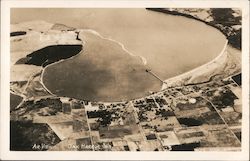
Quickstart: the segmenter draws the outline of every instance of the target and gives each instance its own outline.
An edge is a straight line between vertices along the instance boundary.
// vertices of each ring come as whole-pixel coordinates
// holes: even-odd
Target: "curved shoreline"
[[[228,40],[226,40],[226,42],[220,54],[210,61],[206,63],[191,70],[176,76],[164,80],[165,83],[162,84],[162,88],[157,91],[156,93],[160,92],[165,89],[173,86],[179,82],[177,81],[180,81],[184,79],[195,72],[199,72],[200,71],[205,67],[214,63],[219,59],[221,58],[224,53],[228,44]],[[120,42],[117,41],[110,38],[106,38],[96,31],[91,29],[79,29],[76,31],[88,31],[98,36],[103,39],[111,41],[121,46],[121,47],[124,51],[132,56],[140,57],[140,58],[145,66],[147,63],[146,59],[140,56],[135,55],[127,50],[124,45]],[[60,63],[69,59],[73,59],[76,56],[83,51],[83,50],[74,56],[67,59],[63,59],[59,61],[48,65],[42,69],[41,73],[40,82],[46,91],[48,91],[51,95],[59,97],[61,97],[54,94],[45,86],[43,78],[44,76],[45,69],[51,65],[56,65],[54,64]],[[144,97],[138,97],[140,98],[130,99],[133,100],[140,99]],[[85,44],[84,40],[81,40],[84,48],[84,44]],[[126,102],[124,101],[110,101],[113,102]],[[221,32],[218,28],[215,27],[217,30]],[[169,87],[168,83],[172,83],[171,84]],[[102,101],[96,101],[99,102],[104,102]],[[199,20],[200,21],[204,22],[205,21]],[[198,20],[197,18],[194,20]],[[209,26],[213,27],[210,25],[209,25]],[[167,82],[167,86],[166,84]],[[151,93],[150,95],[152,95]]]
[[[56,62],[52,63],[48,65],[43,68],[42,68],[41,72],[40,81],[39,81],[44,88],[47,92],[54,96],[58,96],[56,95],[47,88],[43,82],[43,79],[44,75],[43,77],[46,68],[53,65],[57,65],[56,64],[64,62],[64,61],[72,59],[80,54],[83,50],[83,48],[79,53],[67,59],[62,59]]]
[[[123,43],[117,41],[110,38],[106,38],[96,31],[92,29],[79,29],[78,31],[80,35],[81,30],[83,32],[89,32],[105,40],[108,40],[113,42],[119,45],[122,49],[123,50],[130,55],[134,57],[139,57],[141,60],[143,65],[146,65],[147,63],[146,59],[144,57],[135,55],[129,51],[125,48],[124,44],[121,44]],[[40,82],[44,88],[47,92],[54,96],[58,96],[52,92],[45,86],[43,78],[44,77],[44,73],[47,67],[49,67],[53,65],[55,65],[74,58],[80,54],[82,52],[83,52],[84,47],[86,42],[85,41],[81,39],[82,44],[83,48],[79,53],[67,59],[62,59],[56,62],[52,63],[48,65],[43,68],[42,69],[41,73]]]
[[[156,93],[160,92],[168,88],[171,88],[175,86],[174,82],[175,83],[177,84],[177,82],[182,80],[196,72],[198,72],[212,64],[219,60],[220,58],[224,56],[228,44],[228,40],[227,40],[224,45],[220,54],[210,61],[206,63],[191,70],[176,76],[166,79],[162,85],[162,88],[158,91]],[[67,59],[63,59],[59,61],[48,65],[44,68],[42,70],[41,79],[40,77],[40,82],[42,85],[51,95],[59,97],[66,97],[68,96],[59,96],[55,94],[48,89],[43,82],[43,76],[46,68],[50,66],[50,65],[54,65],[58,63],[61,63],[70,59],[72,59],[82,52],[82,51],[76,55]],[[122,103],[127,101],[97,101],[95,102],[108,103]],[[96,34],[102,38],[105,39],[118,43],[121,47],[124,46],[123,44],[111,39],[102,37],[102,36],[97,33],[93,33]],[[140,98],[136,98],[128,100],[129,101],[140,99],[144,98],[142,97],[138,97]],[[88,29],[84,31],[96,32],[94,30],[90,30]],[[167,84],[171,82],[173,82],[173,86],[172,83],[170,86]],[[154,94],[150,94],[146,96],[156,95]],[[75,97],[67,97],[69,98],[73,98]],[[135,55],[130,55],[133,56],[137,56]],[[124,48],[125,50],[123,51],[126,51],[126,49]],[[83,100],[85,99],[80,99]],[[77,99],[76,97],[75,99]]]
[[[92,29],[82,29],[83,33],[84,31],[88,31],[96,35],[105,40],[108,40],[113,42],[116,43],[121,46],[122,49],[130,55],[135,57],[139,57],[143,63],[143,65],[146,65],[147,63],[146,57],[145,59],[143,56],[136,55],[132,53],[127,49],[126,49],[125,45],[120,42],[110,38],[107,38],[103,36],[98,32]]]
[[[199,21],[205,23],[207,25],[216,29],[224,35],[228,41],[228,45],[229,44],[233,47],[239,50],[241,50],[241,43],[237,45],[233,42],[235,40],[231,39],[232,34],[233,35],[237,35],[238,34],[237,31],[233,31],[233,33],[231,33],[225,29],[224,30],[225,24],[221,23],[222,22],[210,21],[206,19],[209,17],[203,18],[201,18],[197,15],[192,14],[179,11],[176,7],[174,10],[170,10],[169,8],[146,8],[147,10],[152,11],[153,11],[170,15],[177,16],[185,17],[191,19]],[[234,22],[234,25],[239,25],[239,22]],[[211,16],[213,15],[208,15]]]
[[[177,79],[179,79],[179,81],[180,81],[186,77],[188,77],[196,72],[198,72],[202,70],[208,66],[214,63],[222,57],[223,57],[223,56],[226,52],[226,51],[228,44],[228,40],[227,40],[222,50],[219,55],[212,60],[202,65],[191,70],[176,76],[169,78],[165,80],[164,81],[161,91],[162,90],[163,90],[167,88],[172,87],[171,84],[169,86],[168,83],[175,82],[176,84],[178,80]],[[165,84],[167,85],[164,86],[164,84]]]

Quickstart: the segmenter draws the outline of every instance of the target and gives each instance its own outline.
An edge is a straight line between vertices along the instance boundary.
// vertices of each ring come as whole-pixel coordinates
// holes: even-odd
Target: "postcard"
[[[80,160],[232,160],[249,160],[249,43],[249,1],[164,1],[71,1],[61,0],[47,1],[29,0],[25,1],[11,0],[2,0],[1,5],[1,153],[0,159],[25,160],[43,160],[54,159],[67,160],[71,159]]]

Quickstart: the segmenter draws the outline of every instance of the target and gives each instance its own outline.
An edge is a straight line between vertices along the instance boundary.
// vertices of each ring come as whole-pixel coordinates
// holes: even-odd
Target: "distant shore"
[[[212,20],[208,21],[198,17],[191,14],[185,13],[180,12],[178,9],[173,10],[168,8],[145,8],[148,10],[159,12],[163,13],[177,16],[181,16],[193,19],[204,23],[208,25],[217,29],[226,36],[228,40],[228,44],[229,44],[233,47],[238,49],[241,50],[241,29],[235,30],[232,26],[236,25],[240,25],[241,27],[241,24],[238,19],[236,22],[236,18],[234,18],[235,22],[226,22],[221,21],[219,22],[215,20],[211,21]],[[219,13],[218,15],[214,15],[214,17],[219,17],[221,16]]]
[[[225,75],[224,77],[229,76],[219,70],[222,68],[229,68],[229,66],[233,64],[236,65],[235,71],[228,71],[228,74],[232,73],[233,74],[238,73],[241,68],[241,64],[236,64],[238,63],[234,61],[232,57],[238,56],[236,57],[241,57],[241,55],[236,55],[240,53],[241,45],[238,39],[241,35],[241,29],[237,30],[233,29],[233,25],[239,25],[238,19],[237,22],[232,22],[228,25],[229,22],[216,22],[213,18],[212,20],[212,15],[209,15],[210,20],[199,18],[199,12],[196,13],[196,16],[192,15],[187,9],[186,13],[180,9],[158,8],[146,8],[149,10],[163,13],[172,15],[181,16],[193,19],[204,23],[219,30],[221,32],[226,36],[227,40],[222,50],[218,56],[212,60],[207,63],[200,66],[189,71],[184,73],[165,80],[162,87],[162,90],[173,87],[186,85],[200,83],[209,81],[218,75]],[[229,53],[227,50],[230,48],[235,48],[235,50],[240,50],[235,53]],[[219,14],[217,15],[213,15],[215,19]],[[236,21],[236,17],[235,20]]]

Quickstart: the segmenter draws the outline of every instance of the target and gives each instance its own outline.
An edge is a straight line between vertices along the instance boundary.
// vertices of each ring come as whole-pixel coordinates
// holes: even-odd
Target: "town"
[[[51,97],[27,101],[23,104],[18,109],[11,112],[11,120],[16,120],[24,122],[32,121],[34,125],[26,128],[32,128],[36,125],[46,124],[49,132],[47,138],[43,138],[40,142],[46,142],[46,139],[55,141],[54,142],[47,142],[55,145],[50,145],[48,150],[93,150],[116,151],[196,151],[221,149],[224,150],[239,150],[241,146],[241,120],[242,116],[241,103],[241,85],[234,76],[218,81],[213,81],[206,84],[194,85],[178,87],[167,89],[147,97],[126,102],[112,103],[107,103],[83,101],[75,99],[62,97]],[[78,147],[77,149],[67,145],[74,145]],[[47,131],[38,131],[41,133]]]

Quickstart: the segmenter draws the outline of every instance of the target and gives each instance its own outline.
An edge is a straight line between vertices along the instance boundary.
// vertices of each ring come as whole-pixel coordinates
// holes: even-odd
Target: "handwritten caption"
[[[105,143],[103,144],[94,145],[88,144],[70,144],[66,145],[65,150],[99,150],[106,149],[104,150],[109,150],[113,147],[109,144],[105,144]],[[32,147],[33,150],[47,150],[52,148],[52,146],[47,144],[41,143],[43,144],[34,144]]]

